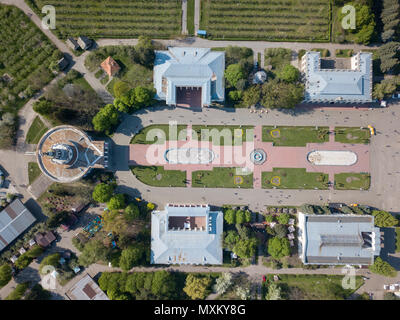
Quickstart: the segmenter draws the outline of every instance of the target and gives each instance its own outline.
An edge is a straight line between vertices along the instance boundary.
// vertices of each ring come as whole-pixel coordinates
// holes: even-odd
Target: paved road
[[[398,109],[400,105],[394,104],[385,109],[365,110],[344,110],[299,109],[294,115],[282,113],[278,111],[260,114],[249,113],[248,109],[219,109],[207,108],[200,112],[179,108],[149,108],[132,115],[125,116],[124,120],[113,136],[114,146],[113,164],[119,184],[119,190],[135,196],[140,194],[146,199],[162,206],[168,202],[211,203],[217,205],[230,204],[249,204],[251,209],[257,211],[268,205],[299,205],[303,203],[323,204],[329,202],[343,202],[350,203],[357,202],[396,212],[400,211],[400,203],[397,192],[400,188],[400,171],[398,164],[400,153],[400,130],[398,126],[400,114]],[[274,190],[190,188],[165,188],[151,187],[143,184],[134,177],[129,170],[127,161],[129,143],[134,131],[151,124],[166,123],[175,119],[179,124],[195,124],[270,125],[353,126],[357,127],[372,124],[377,128],[377,135],[372,138],[370,149],[371,156],[370,161],[372,180],[371,190],[367,191],[346,191],[328,190],[324,191],[304,190]]]
[[[201,0],[195,0],[195,11],[194,18],[195,34],[197,34],[197,32],[200,28],[200,24],[201,10]]]
[[[186,35],[188,34],[187,23],[187,0],[182,0],[182,32],[180,32],[184,35]]]

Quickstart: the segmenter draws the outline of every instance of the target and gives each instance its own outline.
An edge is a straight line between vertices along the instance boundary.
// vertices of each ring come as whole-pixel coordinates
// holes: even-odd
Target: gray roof
[[[379,255],[380,249],[380,235],[379,228],[374,228],[374,217],[369,215],[306,215],[299,212],[299,235],[300,249],[303,263],[308,264],[356,264],[365,265],[373,263],[375,255]]]
[[[71,300],[109,300],[108,296],[104,293],[93,279],[87,273],[82,279],[77,282],[74,286],[70,288],[66,294]]]
[[[0,251],[13,241],[31,225],[37,220],[26,207],[22,203],[18,198],[10,204],[2,211],[0,213]]]
[[[320,52],[314,52],[310,51],[305,54],[302,59],[302,70],[305,75],[305,101],[314,102],[342,102],[367,103],[372,101],[372,53],[368,53],[360,52],[351,58],[351,69],[321,69]]]
[[[88,38],[84,36],[80,36],[78,39],[77,43],[78,43],[81,48],[81,49],[85,50],[91,46],[92,42],[93,41]]]
[[[166,104],[176,104],[176,87],[202,87],[202,105],[209,105],[213,101],[224,101],[224,80],[225,58],[225,52],[212,51],[208,48],[175,47],[171,47],[166,51],[156,51],[154,70],[154,85],[157,91],[156,98],[160,100],[166,100]],[[167,80],[167,93],[163,92],[163,78]]]
[[[151,264],[222,264],[223,260],[222,245],[221,240],[223,229],[223,213],[219,211],[212,212],[208,205],[181,205],[177,206],[171,205],[167,205],[164,211],[155,211],[152,213],[151,232]],[[206,227],[201,230],[188,229],[184,230],[168,230],[168,217],[205,217]]]
[[[66,44],[71,48],[74,50],[78,49],[79,48],[79,44],[78,43],[74,38],[70,37],[66,40]]]

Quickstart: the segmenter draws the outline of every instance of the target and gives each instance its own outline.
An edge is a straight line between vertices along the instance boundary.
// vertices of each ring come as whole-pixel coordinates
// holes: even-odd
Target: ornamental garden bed
[[[161,166],[151,166],[147,167],[143,166],[138,166],[134,167],[131,167],[131,170],[138,180],[149,186],[162,187],[186,187],[186,172],[178,170],[166,170]]]
[[[217,167],[209,171],[205,170],[201,170],[192,172],[192,187],[220,188],[253,188],[253,173],[246,175],[242,175],[237,173],[235,168],[227,168]]]
[[[328,189],[328,184],[329,178],[327,174],[316,172],[306,172],[306,168],[274,168],[272,172],[262,172],[262,187],[269,189],[273,188],[286,189]]]
[[[335,174],[335,189],[340,190],[368,190],[370,187],[371,179],[370,174],[366,173],[341,173],[339,174]]]
[[[327,127],[298,126],[262,126],[262,142],[273,142],[273,146],[306,146],[307,143],[323,143],[329,141],[329,128]]]

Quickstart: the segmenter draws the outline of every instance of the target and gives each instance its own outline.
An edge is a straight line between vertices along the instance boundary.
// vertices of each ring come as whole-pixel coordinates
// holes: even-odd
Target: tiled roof
[[[113,76],[121,69],[117,62],[110,56],[108,58],[104,60],[101,64],[101,66],[103,69],[110,77]]]

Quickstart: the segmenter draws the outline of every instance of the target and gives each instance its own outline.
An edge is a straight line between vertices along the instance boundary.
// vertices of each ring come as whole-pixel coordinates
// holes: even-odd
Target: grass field
[[[360,287],[364,282],[360,276],[356,276],[355,289],[343,289],[342,284],[343,276],[337,275],[298,275],[280,274],[279,276],[280,280],[276,283],[281,287],[285,299],[292,300],[342,300],[348,297]]]
[[[192,125],[192,130],[197,133],[197,139],[200,141],[212,141],[214,145],[240,145],[244,142],[254,140],[254,126],[242,126],[208,125],[207,126],[201,125]]]
[[[335,189],[340,190],[367,190],[370,188],[371,178],[369,174],[365,173],[341,173],[339,174],[335,174]]]
[[[50,64],[53,61],[52,54],[61,54],[48,39],[30,20],[23,12],[15,7],[10,6],[0,5],[0,67],[0,100],[2,103],[2,111],[15,113],[27,100],[33,93],[42,88],[54,77],[49,68]]]
[[[169,125],[163,124],[158,124],[154,125],[150,125],[140,130],[137,134],[133,136],[130,143],[133,144],[151,144],[156,143],[161,144],[168,140],[172,140],[172,135],[170,135],[170,128]],[[176,125],[177,135],[176,139],[181,140],[185,140],[187,135],[186,131],[187,125]],[[147,141],[146,136],[154,129],[154,134],[159,133],[160,139],[156,135],[154,140]],[[164,133],[165,137],[165,140],[162,137]],[[171,134],[173,134],[172,130]]]
[[[274,70],[278,70],[285,65],[290,64],[291,62],[292,52],[290,49],[280,48],[267,48],[269,49],[265,49],[264,56],[265,62],[265,66],[267,66],[271,65],[273,71]]]
[[[371,133],[370,135],[370,130],[367,128],[361,129],[358,127],[335,127],[335,141],[338,142],[344,143],[361,144],[368,144],[370,141]]]
[[[28,169],[29,185],[30,185],[40,176],[41,172],[41,171],[37,163],[35,162],[29,162],[28,165]]]
[[[178,0],[115,0],[111,1],[103,0],[89,0],[81,1],[59,0],[27,0],[27,2],[35,12],[42,16],[41,9],[44,5],[52,5],[56,8],[57,18],[57,28],[53,31],[59,38],[64,39],[70,36],[77,36],[84,35],[95,38],[136,38],[140,36],[148,36],[154,38],[169,38],[181,33],[181,28],[182,2]]]
[[[283,126],[274,128],[273,126],[263,126],[262,131],[262,142],[273,142],[274,146],[306,146],[307,143],[323,143],[329,141],[329,137],[328,133],[329,129],[328,127],[317,127],[319,128],[308,126]]]
[[[195,11],[195,0],[188,0],[187,3],[187,27],[189,35],[194,35],[195,31],[194,21]]]
[[[192,187],[220,188],[253,188],[253,174],[245,175],[236,175],[236,168],[229,168],[215,167],[212,171],[202,170],[192,172]]]
[[[40,118],[39,116],[36,116],[29,129],[26,136],[26,143],[31,144],[37,144],[42,136],[45,134],[48,129],[44,124]]]
[[[146,167],[142,166],[138,166],[136,167],[131,167],[132,173],[136,176],[138,180],[149,186],[162,187],[186,187],[186,172],[177,170],[164,170],[163,167],[159,166]]]
[[[294,41],[298,40],[309,41],[330,41],[330,0],[305,0],[301,1],[293,0],[281,1],[259,0],[202,0],[200,29],[206,30],[212,39],[257,40],[273,40]]]
[[[275,187],[281,189],[328,189],[327,182],[330,180],[327,174],[316,172],[306,172],[306,168],[274,168],[272,172],[262,172],[262,188],[271,188]]]

